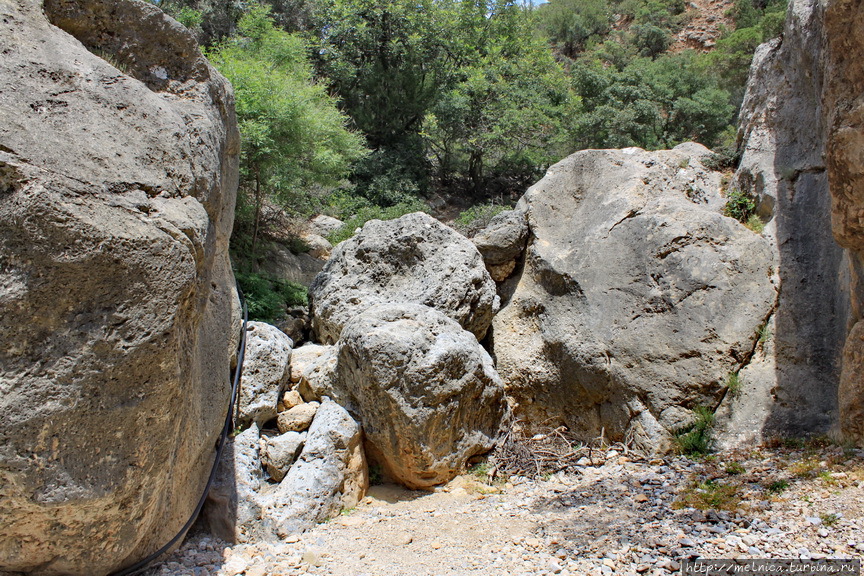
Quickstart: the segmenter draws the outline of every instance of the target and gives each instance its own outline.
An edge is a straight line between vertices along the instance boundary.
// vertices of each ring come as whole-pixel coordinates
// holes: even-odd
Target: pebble
[[[321,525],[302,535],[292,535],[280,542],[228,545],[206,534],[191,538],[165,561],[149,570],[145,576],[298,576],[303,573],[344,575],[429,573],[480,576],[487,574],[545,576],[594,575],[667,576],[678,572],[684,557],[818,558],[864,554],[864,496],[855,488],[864,463],[858,461],[844,473],[836,468],[831,472],[837,483],[828,491],[822,490],[822,478],[798,479],[786,473],[794,457],[765,455],[727,457],[726,462],[739,461],[748,472],[730,479],[741,484],[739,494],[747,503],[736,511],[702,510],[681,506],[680,491],[712,477],[724,483],[723,464],[677,458],[646,461],[609,450],[597,453],[567,473],[557,473],[546,481],[515,476],[481,500],[464,484],[439,490],[454,501],[446,507],[424,503],[425,495],[418,495],[414,507],[365,498],[351,514]],[[478,544],[471,534],[458,532],[477,517],[482,523],[500,527],[498,538]],[[778,495],[765,496],[765,477],[790,478],[788,488]],[[509,530],[526,519],[533,528]],[[829,528],[821,519],[831,514],[837,519]],[[433,525],[438,532],[423,529]]]

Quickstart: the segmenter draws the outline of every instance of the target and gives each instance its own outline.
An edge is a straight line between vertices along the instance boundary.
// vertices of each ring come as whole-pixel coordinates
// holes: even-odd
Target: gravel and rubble
[[[394,485],[376,485],[356,507],[304,533],[275,542],[231,546],[202,533],[195,534],[167,560],[150,570],[147,576],[283,576],[306,574],[366,576],[513,575],[602,575],[609,574],[663,576],[678,572],[682,560],[690,558],[858,558],[864,557],[864,451],[822,444],[739,450],[693,460],[680,456],[661,459],[642,458],[612,449],[597,453],[559,472],[535,478],[519,476],[491,480],[483,466],[431,492],[409,491]]]

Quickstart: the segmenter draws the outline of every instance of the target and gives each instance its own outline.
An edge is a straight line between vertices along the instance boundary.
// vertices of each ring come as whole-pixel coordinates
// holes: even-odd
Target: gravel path
[[[356,508],[308,532],[281,542],[229,546],[204,534],[193,535],[169,560],[151,570],[148,575],[243,576],[281,576],[311,574],[342,576],[540,575],[669,574],[678,571],[682,558],[862,558],[864,554],[864,451],[825,447],[763,449],[721,454],[698,462],[681,457],[662,460],[632,460],[611,450],[591,465],[573,467],[544,479],[510,478],[505,482],[490,482],[481,475],[465,475],[433,492],[412,492],[393,485],[372,486],[369,495]]]

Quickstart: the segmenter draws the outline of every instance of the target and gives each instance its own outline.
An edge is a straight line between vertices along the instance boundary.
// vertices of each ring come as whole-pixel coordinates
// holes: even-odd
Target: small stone
[[[261,565],[257,565],[250,568],[245,571],[245,576],[267,576],[268,571],[265,566]]]
[[[822,522],[821,518],[817,517],[806,517],[806,521],[810,524],[815,526],[820,524],[821,526]]]
[[[646,494],[642,493],[637,495],[633,498],[635,502],[639,503],[643,503],[649,501],[649,498]]]
[[[309,549],[303,552],[302,558],[302,562],[316,567],[321,565],[320,555],[314,550]]]
[[[442,544],[440,541],[436,540],[430,544],[431,549],[438,550],[442,548]]]
[[[678,541],[680,546],[687,547],[694,547],[697,545],[696,542],[689,538],[682,538]]]
[[[239,556],[233,556],[222,565],[222,570],[225,576],[236,576],[244,572],[248,566],[248,562]]]
[[[817,532],[820,537],[824,538],[828,536],[829,535],[829,531],[828,530],[824,528],[820,528]]]
[[[291,431],[301,432],[307,429],[312,422],[319,406],[319,402],[309,402],[292,408],[279,414],[277,420],[277,426],[281,434]]]
[[[642,563],[644,564],[638,564],[636,568],[636,572],[641,574],[646,572],[650,569],[650,565],[646,564]]]
[[[763,556],[763,552],[757,547],[752,546],[747,549],[747,553],[752,556]]]
[[[295,388],[284,393],[280,401],[279,410],[280,413],[305,403],[299,392]]]

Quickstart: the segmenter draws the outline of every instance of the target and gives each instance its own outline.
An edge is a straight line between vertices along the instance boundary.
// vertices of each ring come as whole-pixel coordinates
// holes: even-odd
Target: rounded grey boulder
[[[773,257],[768,241],[721,213],[720,175],[705,169],[698,160],[710,151],[697,144],[684,144],[670,151],[648,152],[638,149],[581,151],[556,164],[523,198],[531,231],[522,274],[504,284],[509,300],[494,320],[492,339],[498,369],[508,391],[518,404],[516,411],[531,426],[564,424],[588,441],[604,433],[607,440],[631,441],[646,450],[668,448],[673,432],[692,421],[695,407],[715,408],[724,394],[727,377],[747,363],[758,337],[757,330],[769,317],[778,293],[772,283]]]
[[[414,304],[394,304],[371,307],[346,325],[338,346],[337,381],[349,411],[355,412],[364,429],[367,451],[393,479],[410,488],[424,488],[448,481],[463,469],[468,459],[493,447],[509,414],[501,383],[490,357],[471,334],[437,310]]]
[[[334,250],[329,261],[310,287],[314,331],[321,342],[334,344],[347,322],[365,310],[379,304],[404,302],[428,306],[439,310],[480,339],[484,336],[498,307],[495,284],[486,270],[481,256],[471,241],[424,213],[413,213],[391,221],[370,221],[353,237],[339,244]]]

